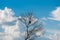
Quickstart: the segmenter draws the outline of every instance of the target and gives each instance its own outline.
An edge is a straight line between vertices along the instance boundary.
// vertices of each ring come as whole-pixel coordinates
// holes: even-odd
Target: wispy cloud
[[[56,9],[52,11],[50,17],[48,19],[59,21],[60,21],[60,7],[57,7]]]
[[[44,36],[45,38],[49,38],[51,40],[60,40],[60,30],[58,30],[49,29],[45,30],[45,32]]]

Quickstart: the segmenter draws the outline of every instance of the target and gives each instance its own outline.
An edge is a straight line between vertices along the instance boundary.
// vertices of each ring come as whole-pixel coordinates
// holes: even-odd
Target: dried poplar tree
[[[33,13],[28,13],[28,15],[19,17],[18,19],[25,24],[26,30],[25,36],[25,40],[34,40],[34,37],[37,37],[39,36],[40,37],[42,33],[42,31],[43,27],[42,29],[43,26],[39,19],[37,19],[31,14]],[[37,36],[37,35],[38,35],[38,36]]]

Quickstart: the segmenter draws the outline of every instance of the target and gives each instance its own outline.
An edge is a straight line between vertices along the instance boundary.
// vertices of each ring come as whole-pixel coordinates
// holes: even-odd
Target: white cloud
[[[0,9],[0,25],[2,25],[2,27],[4,30],[4,32],[0,32],[0,40],[14,40],[14,38],[18,38],[22,36],[20,35],[24,35],[26,33],[24,32],[21,33],[19,27],[20,29],[19,20],[18,22],[17,17],[14,17],[14,11],[13,13],[12,9],[5,7],[5,9],[3,10]],[[52,40],[58,40],[56,39],[60,40],[60,31],[58,30],[48,30],[50,29],[44,31],[51,33],[47,35],[45,33],[44,36],[46,38],[48,38]],[[51,17],[48,18],[50,19],[60,21],[60,8],[59,6],[56,10],[52,11]],[[45,17],[41,19],[43,20],[48,20],[45,18]],[[13,25],[9,25],[10,21],[12,23],[10,24],[15,24]],[[39,32],[35,35],[40,35]],[[53,35],[52,36],[52,34],[53,34]],[[22,39],[22,38],[21,37],[21,39]]]
[[[14,11],[13,13],[12,9],[10,9],[6,7],[4,8],[6,9],[2,10],[0,8],[0,22],[6,21],[10,21],[14,20],[13,15],[14,17]]]
[[[46,32],[48,35],[45,35],[45,37],[50,39],[53,40],[60,40],[60,30],[55,29],[57,30],[51,29],[47,29]],[[58,21],[60,21],[60,7],[57,7],[56,9],[51,12],[50,17],[48,17],[48,19]],[[56,25],[59,26],[60,24]]]
[[[48,29],[44,31],[48,34],[44,34],[45,39],[46,38],[49,38],[51,40],[60,40],[60,30],[58,30]]]
[[[2,29],[4,29],[4,32],[0,32],[0,40],[13,40],[15,38],[19,38],[21,34],[20,35],[21,32],[19,30],[20,25],[19,27],[19,20],[18,22],[17,17],[14,17],[14,11],[13,13],[12,9],[5,7],[5,9],[3,10],[0,9],[0,25],[2,25]],[[11,24],[15,24],[13,25],[12,26],[8,24],[11,22]],[[14,21],[14,22],[13,23],[13,21]]]
[[[60,7],[57,7],[56,9],[52,11],[50,17],[48,19],[59,21],[60,21]]]
[[[9,36],[6,36],[2,39],[5,40],[13,40],[12,36],[8,35]]]
[[[46,21],[48,19],[45,17],[43,17],[42,20]]]
[[[13,36],[14,37],[19,37],[20,33],[20,31],[18,31],[19,27],[17,22],[16,25],[10,26],[4,25],[3,29],[4,28],[5,29],[5,33]]]

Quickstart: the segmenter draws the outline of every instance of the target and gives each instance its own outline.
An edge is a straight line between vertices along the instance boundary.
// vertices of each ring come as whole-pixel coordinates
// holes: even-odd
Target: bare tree
[[[33,17],[32,13],[28,13],[28,15],[19,17],[18,19],[25,24],[26,30],[25,36],[25,40],[33,40],[35,38],[33,37],[37,37],[40,36],[42,33],[42,28],[43,30],[42,26],[43,26],[39,19],[37,19],[34,17]],[[39,36],[37,36],[37,35],[38,35]]]

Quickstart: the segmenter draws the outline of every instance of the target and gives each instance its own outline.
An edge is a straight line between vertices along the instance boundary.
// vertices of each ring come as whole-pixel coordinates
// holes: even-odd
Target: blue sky
[[[1,0],[0,3],[0,7],[1,9],[5,7],[7,7],[12,8],[15,12],[16,14],[14,15],[19,15],[21,13],[25,12],[30,11],[30,10],[34,12],[36,16],[40,17],[44,16],[48,16],[51,11],[55,9],[55,7],[56,7],[60,6],[60,1],[58,0]],[[39,15],[38,16],[38,14],[39,14]]]
[[[10,7],[15,13],[14,16],[19,16],[23,13],[27,13],[31,11],[33,12],[34,16],[43,20],[44,25],[44,29],[49,30],[46,32],[50,32],[54,34],[54,35],[57,34],[55,35],[59,34],[60,36],[59,31],[60,33],[60,0],[0,0],[0,9],[5,11],[5,7],[8,7],[6,9],[7,11]],[[0,32],[3,31],[5,31],[1,28],[0,27]],[[43,40],[45,39],[40,39]],[[11,15],[10,13],[9,15]],[[0,13],[0,15],[1,15],[1,14]],[[12,18],[13,18],[13,17],[12,16]],[[10,19],[10,21],[11,21],[11,20]],[[14,23],[14,22],[13,21],[13,23]],[[0,23],[0,25],[1,25],[1,24]],[[56,34],[56,32],[57,32],[57,33]],[[54,40],[55,40],[55,39],[54,38]]]

